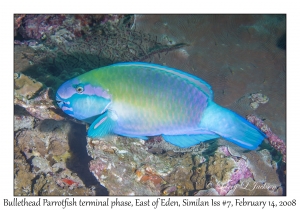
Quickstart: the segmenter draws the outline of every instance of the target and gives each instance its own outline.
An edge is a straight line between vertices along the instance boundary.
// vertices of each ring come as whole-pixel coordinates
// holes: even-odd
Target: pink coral
[[[99,24],[103,24],[107,22],[116,23],[125,16],[123,15],[115,15],[93,14],[95,15],[85,14],[66,15],[60,14],[48,14],[44,15],[34,14],[29,15],[15,15],[14,19],[14,23],[15,37],[19,31],[19,34],[25,39],[29,39],[40,40],[45,38],[44,34],[54,34],[63,28],[65,28],[68,32],[76,37],[81,37],[86,34],[90,32],[92,26]],[[19,44],[18,40],[16,43]],[[26,42],[23,44],[27,44]]]
[[[283,162],[286,162],[286,146],[284,141],[280,139],[277,135],[274,134],[271,130],[262,120],[257,117],[253,115],[248,115],[247,118],[247,120],[258,127],[261,131],[265,133],[269,142],[273,148],[274,148],[282,154],[283,158]]]
[[[22,38],[40,40],[43,35],[43,34],[58,30],[59,26],[61,26],[66,17],[64,16],[66,15],[52,15],[49,14],[45,15],[27,15],[22,18],[22,23],[23,24],[19,23],[20,26],[18,32],[24,37]]]
[[[247,163],[245,159],[241,158],[237,163],[238,167],[235,171],[231,176],[229,183],[230,186],[233,186],[238,183],[241,179],[245,179],[251,177],[253,177],[252,173],[248,167],[247,168]]]
[[[226,146],[221,146],[218,148],[219,152],[223,153],[225,156],[230,157],[235,161],[236,166],[233,172],[230,176],[230,178],[228,182],[224,184],[219,182],[215,185],[215,189],[219,194],[220,195],[226,195],[240,180],[249,178],[253,178],[253,175],[251,171],[248,167],[247,165],[247,161],[243,158],[237,157],[232,155],[229,151],[228,147]]]
[[[227,146],[221,146],[217,149],[224,154],[226,156],[231,156],[231,153],[229,151]]]
[[[253,175],[249,168],[247,166],[247,161],[242,158],[236,161],[237,167],[233,173],[231,174],[230,179],[226,184],[217,183],[215,187],[216,191],[220,194],[218,195],[226,195],[240,180],[245,179],[252,177],[253,179]]]

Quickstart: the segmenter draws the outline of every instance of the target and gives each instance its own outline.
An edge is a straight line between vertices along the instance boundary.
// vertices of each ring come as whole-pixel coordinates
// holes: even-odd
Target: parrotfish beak
[[[56,93],[56,101],[58,106],[67,114],[71,116],[74,116],[73,108],[71,106],[70,99],[74,93],[74,90],[73,86],[74,82],[77,82],[76,79],[71,79],[73,80],[69,80],[61,85],[58,89]]]
[[[56,101],[59,107],[67,114],[71,116],[74,116],[73,109],[74,108],[70,107],[70,102],[63,99],[57,94],[56,95]]]
[[[63,100],[58,96],[60,95],[56,94],[56,102],[59,107],[62,108],[63,102]]]

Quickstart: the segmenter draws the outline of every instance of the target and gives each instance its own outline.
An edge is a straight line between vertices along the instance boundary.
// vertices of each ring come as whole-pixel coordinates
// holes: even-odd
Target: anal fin
[[[131,138],[136,138],[144,140],[148,140],[149,138],[146,136],[131,135],[129,134],[117,134],[119,135]]]
[[[182,148],[185,148],[193,146],[205,141],[217,138],[219,138],[219,135],[215,134],[202,134],[200,135],[162,135],[165,141]]]

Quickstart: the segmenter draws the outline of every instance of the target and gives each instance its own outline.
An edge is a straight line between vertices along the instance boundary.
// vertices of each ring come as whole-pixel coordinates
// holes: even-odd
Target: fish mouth
[[[73,110],[74,109],[70,106],[70,102],[62,99],[59,95],[56,95],[56,102],[59,107],[67,114],[71,116],[73,116],[74,115]]]
[[[65,104],[63,99],[61,99],[59,95],[56,94],[56,102],[59,107],[62,108],[63,104]]]

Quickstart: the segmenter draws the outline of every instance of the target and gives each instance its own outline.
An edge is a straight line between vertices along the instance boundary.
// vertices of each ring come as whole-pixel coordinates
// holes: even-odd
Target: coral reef
[[[30,164],[30,159],[26,159],[26,156],[21,155],[25,151],[21,151],[19,146],[15,144],[17,142],[15,139],[14,166],[15,175],[14,180],[14,195],[22,195],[20,196],[29,195],[94,195],[95,193],[93,189],[83,187],[82,182],[76,175],[71,173],[68,169],[60,167],[62,171],[57,173],[52,172],[51,168],[48,162],[45,158],[40,156],[42,154],[37,154],[37,152],[31,152],[35,155]],[[58,184],[65,177],[70,177],[76,181],[78,189],[70,186],[63,187]],[[40,166],[39,170],[36,169]],[[33,165],[33,171],[31,168]]]
[[[268,150],[262,150],[258,152],[252,151],[244,155],[247,157],[248,166],[247,166],[253,175],[253,177],[249,178],[245,177],[230,190],[227,195],[283,195],[283,188],[282,184],[279,179],[277,172],[277,164],[273,161],[271,156]]]
[[[102,184],[106,187],[111,195],[167,195],[172,194],[181,195],[185,195],[194,190],[193,182],[186,178],[191,177],[192,173],[193,163],[192,154],[179,152],[170,155],[165,151],[162,155],[161,153],[156,155],[152,154],[148,151],[148,147],[144,140],[140,140],[114,136],[108,138],[99,140],[93,139],[88,139],[87,149],[89,154],[93,159],[90,163],[90,169],[101,184]],[[204,147],[201,151],[197,151],[200,153],[206,149]]]
[[[21,73],[15,73],[14,76],[14,91],[15,95],[21,99],[30,99],[35,95],[42,89],[43,85],[43,84]]]
[[[196,196],[216,196],[220,194],[214,189],[216,188],[211,188],[207,190],[201,190],[194,195]]]
[[[166,161],[161,160],[155,156],[148,153],[143,141],[128,139],[118,139],[118,137],[111,137],[110,139],[104,140],[96,140],[88,139],[87,149],[90,156],[94,159],[90,163],[90,169],[101,184],[105,186],[111,195],[160,195],[160,188],[158,187],[163,181],[162,176],[173,171],[173,167]]]
[[[73,123],[53,120],[38,120],[29,115],[17,115],[20,113],[16,113],[15,118],[15,139],[14,143],[15,153],[14,161],[15,171],[15,189],[14,194],[17,195],[95,195],[96,193],[94,188],[90,187],[86,187],[81,178],[67,167],[69,161],[72,157],[70,150],[69,143],[70,137],[69,132],[72,132]]]
[[[77,195],[86,196],[91,195],[95,195],[95,190],[92,188],[85,188],[84,185],[77,175],[73,173],[70,170],[66,169],[58,173],[53,174],[49,173],[47,174],[43,174],[36,176],[34,184],[32,191],[32,195],[61,195],[68,196]]]
[[[31,159],[33,165],[36,169],[32,168],[37,174],[42,172],[46,174],[51,171],[52,173],[51,165],[57,162],[54,158],[54,156],[58,156],[63,154],[69,150],[68,141],[68,133],[72,124],[61,121],[47,120],[45,121],[37,121],[35,127],[30,129],[21,129],[17,131],[15,136],[16,138],[17,145],[21,150],[25,156],[27,160]],[[55,143],[57,146],[53,146]]]
[[[42,39],[44,34],[47,33],[57,30],[62,24],[65,19],[65,15],[22,15],[15,19],[15,26],[19,26],[14,28],[23,38],[28,39],[35,39],[37,40]]]
[[[277,188],[282,185],[281,184],[279,178],[276,172],[277,170],[277,162],[273,161],[269,151],[265,149],[257,152],[252,151],[248,153],[245,154],[249,163],[248,166],[251,171],[252,171],[254,180],[258,183],[263,183],[261,184],[267,183],[276,187]]]
[[[207,185],[194,195],[283,195],[283,190],[276,170],[277,168],[270,154],[267,150],[249,152],[242,155],[226,146],[219,147],[214,156],[211,156],[207,167],[207,163],[203,164],[201,168],[199,168],[194,172],[201,173],[200,177],[204,177],[205,174],[211,176],[205,181]]]
[[[26,15],[26,17],[15,15],[15,29],[19,33],[15,38],[15,43],[16,59],[23,63],[26,61],[31,65],[27,66],[26,74],[40,81],[48,86],[55,88],[65,80],[92,69],[118,62],[150,60],[156,55],[169,52],[187,45],[183,43],[179,43],[172,45],[164,45],[158,42],[155,37],[149,33],[145,34],[132,28],[134,19],[132,15]],[[29,50],[34,48],[34,51]]]
[[[53,34],[63,28],[69,31],[75,37],[82,37],[82,36],[90,33],[93,29],[92,27],[98,24],[104,24],[108,22],[112,24],[116,24],[126,15],[108,15],[100,14],[96,15],[84,14],[77,14],[73,15],[69,14],[65,15],[57,14],[37,15],[39,14],[31,15],[14,15],[14,22],[15,36],[21,35],[23,39],[34,39],[38,41],[46,39],[46,34]]]
[[[190,152],[193,154],[198,153],[204,151],[207,146],[207,144],[203,143],[187,148],[181,148],[167,142],[163,140],[164,139],[160,136],[153,136],[155,137],[151,137],[149,140],[145,141],[145,147],[146,145],[148,147],[148,151],[154,154],[161,154],[165,152],[167,152],[169,156],[173,156],[172,154],[176,155],[176,153],[183,152]]]
[[[14,100],[14,104],[20,106],[24,108],[33,116],[41,120],[47,119],[64,120],[63,113],[59,110],[56,109],[58,108],[54,106],[53,101],[49,96],[50,89],[48,88],[43,91],[37,97],[30,100],[25,99],[25,98],[20,95],[15,94]]]
[[[217,191],[219,195],[225,195],[241,180],[247,178],[252,177],[252,174],[250,170],[247,166],[247,161],[243,158],[231,155],[231,154],[226,146],[220,146],[214,155],[209,157],[209,162],[204,164],[199,168],[197,168],[195,172],[197,173],[201,172],[202,173],[200,177],[204,178],[204,174],[208,175],[211,177],[205,181]]]
[[[282,156],[282,161],[285,162],[286,162],[286,147],[285,142],[272,132],[270,128],[260,119],[257,117],[253,115],[248,115],[247,118],[247,120],[257,126],[261,131],[265,133],[269,142],[271,146],[281,153],[283,157]]]
[[[236,195],[246,195],[247,193],[240,190],[234,191],[246,183],[244,180],[249,180],[253,183],[267,183],[271,186],[275,186],[272,192],[266,191],[259,193],[267,195],[271,194],[282,195],[282,189],[274,163],[270,164],[272,161],[270,154],[265,151],[254,151],[241,155],[236,151],[226,146],[219,146],[213,153],[207,154],[209,150],[207,146],[195,151],[169,153],[161,142],[165,141],[161,138],[153,140],[163,146],[161,147],[162,152],[156,152],[159,150],[147,147],[154,144],[146,141],[116,136],[110,136],[109,138],[99,139],[88,139],[87,149],[89,154],[93,159],[90,163],[90,170],[101,184],[103,184],[108,190],[110,195],[209,195],[213,194],[218,195],[227,195],[230,193]],[[261,171],[264,171],[265,182],[261,179]]]
[[[60,115],[63,113],[55,107],[53,101],[49,95],[51,94],[51,89],[47,88],[41,91],[43,86],[42,83],[38,82],[31,78],[21,73],[15,73],[14,76],[15,85],[14,94],[14,104],[20,106],[24,108],[33,116],[41,120],[46,119],[50,119],[61,120],[65,118]],[[56,113],[60,112],[61,114]]]
[[[35,125],[35,118],[29,115],[25,116],[27,115],[18,115],[20,116],[14,115],[14,131],[17,131],[23,129],[33,129]]]
[[[30,165],[22,154],[20,149],[16,144],[16,140],[14,140],[14,195],[30,195],[31,191],[32,181],[33,180],[35,176],[30,170]]]

